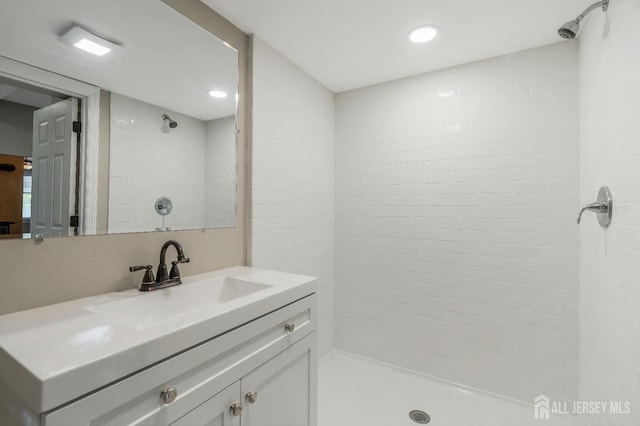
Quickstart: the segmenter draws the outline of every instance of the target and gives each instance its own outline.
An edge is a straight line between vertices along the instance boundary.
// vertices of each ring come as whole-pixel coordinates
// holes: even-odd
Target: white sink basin
[[[240,266],[184,277],[182,285],[142,293],[135,289],[85,298],[17,313],[0,316],[0,383],[11,385],[35,412],[45,412],[151,365],[309,295],[317,291],[317,280],[311,277]]]
[[[217,305],[226,303],[271,287],[270,285],[247,281],[225,276],[205,280],[187,285],[180,285],[162,290],[158,290],[147,293],[140,293],[132,297],[128,295],[120,300],[111,301],[86,307],[91,312],[107,318],[112,321],[140,330],[144,330],[168,321],[175,321],[176,317],[206,307],[210,309],[217,309]]]

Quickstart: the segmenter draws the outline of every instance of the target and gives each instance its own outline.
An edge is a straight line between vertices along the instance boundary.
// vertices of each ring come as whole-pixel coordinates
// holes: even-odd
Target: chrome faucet
[[[144,269],[145,273],[142,284],[139,289],[141,291],[149,291],[164,288],[181,284],[180,272],[178,268],[178,263],[189,263],[190,259],[184,255],[183,247],[176,240],[169,240],[163,244],[160,254],[160,261],[155,279],[154,279],[151,265],[143,266],[134,266],[129,268],[131,273],[132,272]],[[169,246],[175,246],[177,253],[177,260],[172,262],[172,267],[169,273],[167,272],[166,257],[166,252]]]

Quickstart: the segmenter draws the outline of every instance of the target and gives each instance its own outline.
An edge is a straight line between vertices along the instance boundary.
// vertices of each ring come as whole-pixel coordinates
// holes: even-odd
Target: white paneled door
[[[75,214],[76,180],[76,139],[73,129],[73,122],[78,115],[78,100],[74,98],[68,99],[35,111],[33,118],[33,162],[32,213],[31,234],[41,234],[46,237],[73,235],[73,229],[70,225],[70,216]]]

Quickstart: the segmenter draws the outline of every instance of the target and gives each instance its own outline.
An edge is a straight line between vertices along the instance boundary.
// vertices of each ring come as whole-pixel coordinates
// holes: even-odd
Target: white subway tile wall
[[[203,199],[205,178],[204,173],[205,122],[185,115],[118,94],[111,93],[111,117],[109,197],[109,212],[108,233],[153,231],[157,228],[190,229],[202,227],[204,207]],[[173,204],[173,212],[163,218],[155,212],[155,201],[162,196],[170,197]],[[179,123],[178,127],[167,133],[162,132],[162,114],[168,114]]]
[[[583,204],[594,201],[599,187],[605,185],[613,192],[614,205],[611,225],[606,229],[599,227],[594,217],[586,218],[581,226],[580,263],[580,310],[581,314],[580,351],[580,398],[589,401],[628,401],[632,404],[630,414],[605,413],[588,417],[590,425],[640,426],[640,129],[638,122],[640,115],[640,57],[637,52],[640,41],[640,5],[638,1],[618,0],[612,1],[607,13],[593,13],[582,30],[579,53],[581,145],[580,158],[581,178],[580,199]]]
[[[236,116],[231,116],[206,122],[205,170],[204,199],[204,223],[206,227],[234,227],[236,223],[236,177],[237,173],[236,160],[237,141],[236,132]]]
[[[576,42],[567,42],[339,94],[336,103],[336,346],[343,350],[529,402],[539,394],[570,400],[578,396],[578,263],[579,229],[575,222],[579,205],[578,64]]]
[[[251,262],[252,266],[303,274],[319,277],[319,344],[321,356],[333,346],[334,259],[334,95],[261,40],[253,37],[253,94],[252,229]]]

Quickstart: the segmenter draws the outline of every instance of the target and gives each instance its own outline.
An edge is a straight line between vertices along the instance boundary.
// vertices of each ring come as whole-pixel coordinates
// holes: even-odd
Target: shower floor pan
[[[427,424],[431,426],[581,426],[585,424],[578,418],[552,414],[548,420],[535,420],[533,404],[527,404],[448,383],[339,351],[334,351],[322,360],[319,367],[319,389],[318,426],[415,426],[419,424]],[[429,418],[428,423],[419,423],[410,418],[409,413],[414,410],[423,411]],[[426,420],[419,413],[415,418]]]

